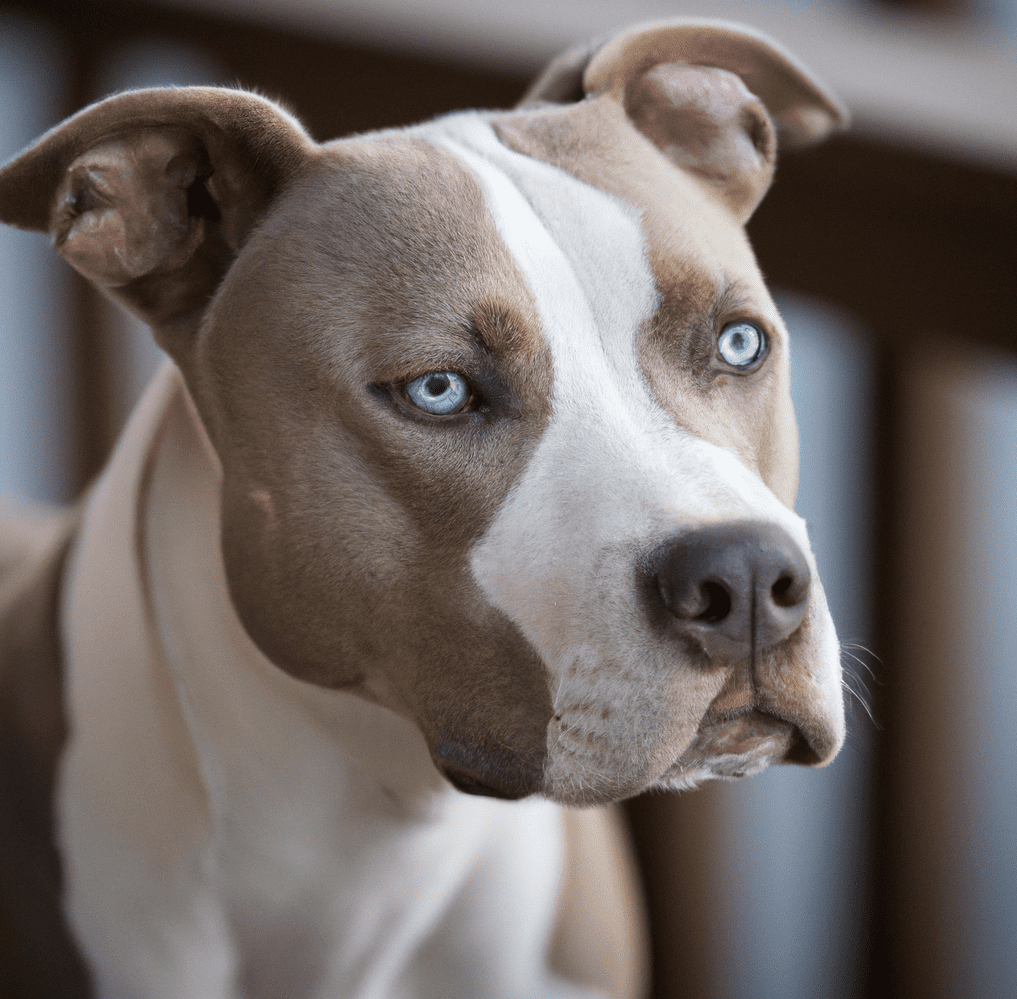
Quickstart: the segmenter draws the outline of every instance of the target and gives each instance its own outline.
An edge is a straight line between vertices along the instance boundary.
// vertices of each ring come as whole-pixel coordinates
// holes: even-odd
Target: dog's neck
[[[231,604],[219,547],[219,505],[221,477],[218,463],[179,375],[171,370],[159,380],[167,389],[166,403],[149,461],[143,498],[142,568],[146,576],[152,621],[161,651],[172,667],[212,794],[220,780],[249,785],[262,801],[267,787],[285,787],[296,798],[303,788],[317,798],[325,791],[338,802],[348,793],[342,782],[352,777],[362,791],[365,785],[377,787],[408,816],[430,816],[452,792],[434,769],[419,731],[407,720],[351,694],[330,691],[295,680],[269,662],[248,637]],[[313,774],[306,772],[309,760],[315,761]]]
[[[540,829],[541,854],[527,855],[519,905],[508,907],[510,921],[527,909],[522,925],[550,923],[560,858],[554,847],[561,820],[551,803],[538,800],[510,803],[459,794],[437,774],[417,728],[400,716],[348,693],[321,690],[293,679],[270,663],[247,636],[230,603],[218,545],[220,469],[179,374],[171,365],[157,376],[87,504],[82,532],[72,557],[62,608],[70,716],[78,720],[61,767],[60,834],[70,861],[66,910],[86,952],[115,948],[128,962],[147,953],[130,935],[144,915],[131,910],[131,884],[156,878],[164,897],[148,903],[192,928],[172,945],[194,954],[215,946],[224,963],[203,969],[192,994],[219,994],[224,982],[284,972],[294,981],[323,972],[284,947],[298,930],[322,944],[322,955],[355,927],[349,966],[392,975],[405,964],[432,920],[476,878],[477,865],[497,841],[517,851],[522,828]],[[550,899],[529,913],[529,897]],[[368,915],[362,908],[367,896],[376,902]]]
[[[73,584],[78,605],[98,599],[98,589],[89,583],[108,571],[112,561],[130,560],[138,592],[120,597],[141,614],[94,617],[80,605],[72,616],[71,647],[87,639],[87,627],[72,622],[103,620],[107,640],[116,631],[147,661],[147,672],[168,673],[198,759],[197,764],[207,791],[215,797],[224,780],[255,780],[263,798],[266,785],[284,781],[294,795],[305,783],[318,784],[321,776],[288,772],[308,759],[337,773],[353,771],[380,787],[411,814],[425,815],[451,792],[432,765],[422,737],[411,723],[354,695],[318,688],[293,679],[270,663],[248,637],[230,602],[219,546],[220,467],[177,369],[168,364],[153,383],[88,510],[93,537],[85,537],[75,562]],[[278,732],[286,732],[287,746],[269,745]],[[293,745],[294,738],[308,741],[306,746]]]

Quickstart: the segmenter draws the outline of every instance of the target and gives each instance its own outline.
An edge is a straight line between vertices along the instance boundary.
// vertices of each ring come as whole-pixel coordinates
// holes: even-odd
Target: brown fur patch
[[[460,760],[464,769],[496,770],[504,784],[521,789],[539,775],[550,708],[545,668],[509,620],[491,607],[473,582],[467,556],[526,463],[550,416],[551,364],[534,303],[487,210],[479,184],[454,157],[417,140],[396,138],[336,143],[280,198],[231,270],[204,323],[188,383],[224,466],[224,553],[232,597],[247,629],[270,659],[300,678],[374,698],[418,721],[438,757]],[[453,417],[436,418],[413,408],[400,386],[429,371],[456,370],[474,386],[476,406]]]

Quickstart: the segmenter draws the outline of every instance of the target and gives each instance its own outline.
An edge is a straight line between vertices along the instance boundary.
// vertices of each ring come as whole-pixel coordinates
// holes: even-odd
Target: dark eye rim
[[[715,361],[724,371],[741,375],[753,374],[760,369],[770,353],[771,338],[765,326],[761,323],[753,319],[742,317],[728,319],[720,326],[716,335]],[[743,366],[735,365],[725,360],[721,355],[719,349],[720,338],[731,326],[747,325],[756,330],[760,338],[760,346],[752,360]]]

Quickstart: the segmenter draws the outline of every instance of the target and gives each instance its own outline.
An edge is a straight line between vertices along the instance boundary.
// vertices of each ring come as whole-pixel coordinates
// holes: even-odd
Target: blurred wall
[[[73,495],[74,428],[71,325],[72,286],[70,273],[39,236],[0,227],[0,497],[61,501]],[[67,85],[66,52],[60,34],[44,22],[0,9],[0,157],[6,158],[58,121],[63,112]]]

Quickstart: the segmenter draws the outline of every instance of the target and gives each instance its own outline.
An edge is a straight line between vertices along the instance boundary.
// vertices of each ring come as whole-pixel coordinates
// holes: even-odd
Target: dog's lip
[[[795,727],[792,723],[757,709],[749,709],[707,725],[701,730],[701,737],[713,748],[714,752],[745,752],[762,742],[772,744],[776,740],[788,742],[794,737]]]
[[[750,708],[703,723],[692,743],[681,755],[671,769],[671,774],[688,773],[705,769],[722,776],[738,776],[753,772],[771,763],[782,762],[801,753],[804,740],[800,731],[794,723],[755,708]]]

